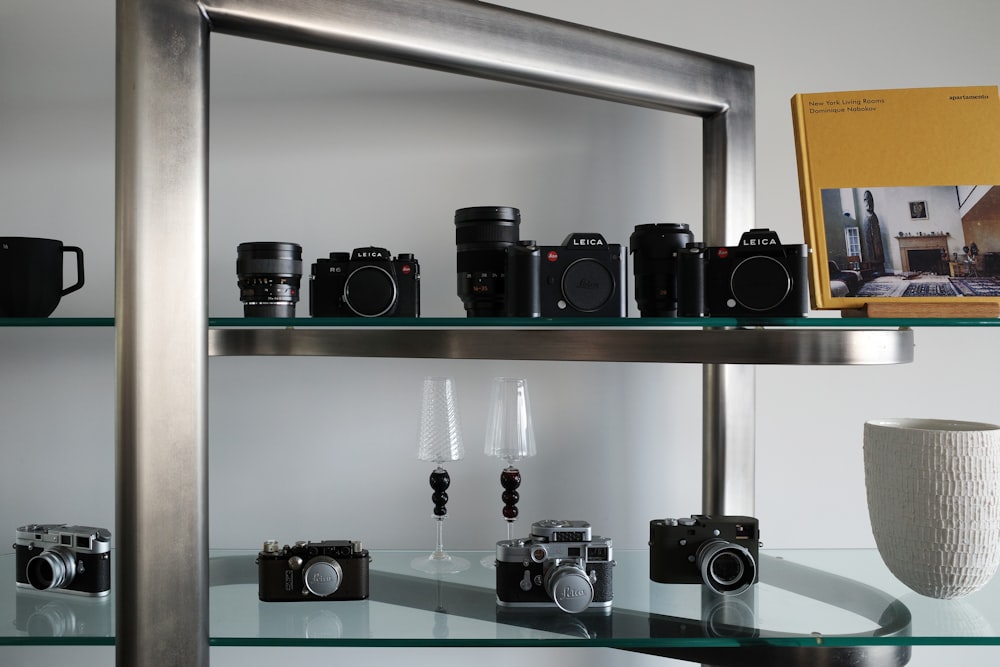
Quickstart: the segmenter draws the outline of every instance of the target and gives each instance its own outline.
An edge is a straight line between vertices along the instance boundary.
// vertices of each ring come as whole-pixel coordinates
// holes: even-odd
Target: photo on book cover
[[[820,192],[828,278],[825,288],[830,298],[861,298],[867,300],[883,298],[1000,297],[1000,185],[949,185],[889,187],[828,188]]]

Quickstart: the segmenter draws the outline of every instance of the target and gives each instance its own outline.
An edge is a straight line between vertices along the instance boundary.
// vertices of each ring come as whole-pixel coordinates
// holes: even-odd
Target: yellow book
[[[814,308],[852,309],[875,305],[908,304],[915,307],[896,312],[933,315],[935,309],[921,304],[942,304],[938,312],[958,313],[943,304],[992,304],[985,312],[994,312],[1000,303],[1000,100],[997,86],[856,91],[794,95],[791,101],[805,239],[812,250],[810,261],[811,292]]]

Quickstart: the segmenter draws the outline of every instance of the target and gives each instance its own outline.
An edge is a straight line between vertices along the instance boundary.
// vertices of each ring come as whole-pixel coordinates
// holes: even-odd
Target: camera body
[[[689,243],[677,253],[678,314],[683,317],[715,316],[720,317],[800,317],[809,312],[808,278],[807,267],[809,250],[805,244],[782,245],[776,232],[765,228],[745,231],[736,247],[705,247],[699,243]]]
[[[532,241],[520,241],[507,249],[506,286],[507,315],[523,317],[623,317],[627,315],[625,266],[627,262],[620,244],[609,244],[600,233],[570,233],[560,246],[538,246]]]
[[[15,550],[15,578],[17,587],[96,597],[108,596],[111,585],[111,564],[110,543],[111,533],[107,529],[85,526],[58,524],[29,524],[16,529]]]
[[[577,613],[590,609],[611,609],[613,593],[613,570],[614,564],[611,539],[591,535],[591,525],[584,521],[543,520],[532,524],[528,538],[498,541],[496,548],[496,588],[498,605],[505,607],[556,607],[568,613]]]
[[[257,557],[259,592],[259,600],[267,602],[334,600],[359,600],[369,598],[369,553],[359,541],[333,540],[314,542],[300,541],[291,546],[280,546],[274,539],[265,542]]]
[[[717,593],[725,595],[739,594],[757,581],[757,564],[759,552],[759,528],[757,519],[746,516],[723,516],[693,515],[688,518],[651,520],[650,525],[650,579],[660,583],[703,583]]]
[[[350,255],[344,252],[331,252],[328,258],[318,258],[311,268],[310,315],[314,317],[418,317],[420,306],[420,278],[419,263],[412,253],[401,253],[394,258],[386,248],[370,246],[354,249]]]

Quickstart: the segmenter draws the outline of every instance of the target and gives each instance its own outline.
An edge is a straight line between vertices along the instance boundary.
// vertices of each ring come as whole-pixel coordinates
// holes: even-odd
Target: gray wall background
[[[239,316],[234,247],[251,239],[301,242],[306,261],[369,243],[416,254],[422,265],[423,315],[461,316],[454,290],[453,209],[480,204],[515,205],[523,211],[522,236],[555,245],[570,231],[598,231],[623,244],[636,223],[686,222],[700,228],[700,138],[697,120],[329,54],[215,36],[212,45],[210,308],[213,316]],[[480,454],[491,377],[514,374],[529,378],[540,454],[523,464],[522,525],[540,517],[584,517],[620,548],[644,548],[649,518],[700,511],[700,368],[692,366],[392,360],[231,358],[210,362],[210,517],[213,547],[255,548],[264,539],[361,538],[374,548],[431,548],[433,539],[426,483],[429,467],[414,458],[420,380],[430,374],[456,376],[468,455],[454,466],[446,544],[457,549],[485,549],[503,534],[497,479],[500,465]],[[940,4],[849,0],[841,3],[621,0],[506,0],[500,4],[750,63],[757,67],[757,224],[777,229],[785,243],[803,238],[788,99],[796,92],[996,83],[1000,48],[993,33],[1000,11],[993,2],[965,0]],[[57,316],[113,315],[114,173],[114,1],[0,0],[0,234],[59,238],[86,251],[87,285],[60,304]],[[996,421],[994,331],[919,329],[914,365],[864,368],[758,368],[758,511],[768,548],[872,547],[861,462],[861,425],[868,417],[917,415]],[[0,528],[37,520],[114,525],[114,343],[111,329],[0,329]],[[213,649],[215,664],[259,664],[285,658],[406,660],[415,664],[498,664],[537,657],[525,649],[402,652],[354,648],[341,652]],[[547,650],[543,659],[566,664],[652,664],[652,659],[601,651]],[[995,651],[919,647],[912,664],[935,664],[945,652],[992,664]],[[0,648],[2,664],[38,664],[39,649]],[[98,665],[112,661],[112,651],[94,648],[81,654]],[[172,289],[168,257],[163,257],[163,290]]]

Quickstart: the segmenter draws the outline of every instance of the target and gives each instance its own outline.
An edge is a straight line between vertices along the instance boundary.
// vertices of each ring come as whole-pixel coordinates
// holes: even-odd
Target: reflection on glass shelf
[[[649,581],[647,551],[617,550],[614,574],[614,606],[610,613],[594,610],[574,615],[551,609],[507,609],[496,606],[494,571],[476,567],[456,575],[433,575],[416,572],[408,566],[416,551],[373,551],[369,600],[263,603],[257,599],[256,551],[212,551],[210,605],[210,628],[212,645],[499,646],[601,646],[639,649],[768,645],[780,647],[909,645],[914,644],[1000,644],[1000,584],[995,582],[968,598],[946,601],[925,598],[909,591],[889,574],[874,550],[770,550],[761,553],[761,582],[743,596],[710,596],[701,585],[665,585]],[[114,588],[110,601],[81,600],[73,596],[14,590],[14,555],[0,556],[0,575],[11,583],[0,591],[0,644],[113,644]],[[461,552],[475,562],[484,552]]]

